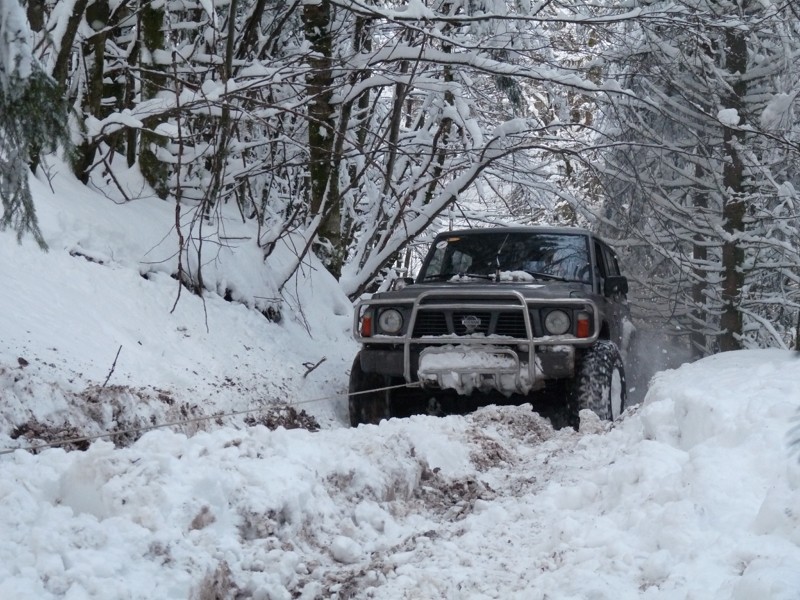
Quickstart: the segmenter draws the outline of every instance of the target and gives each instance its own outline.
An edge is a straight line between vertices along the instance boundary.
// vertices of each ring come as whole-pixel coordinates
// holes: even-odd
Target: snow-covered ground
[[[174,204],[151,198],[116,204],[69,177],[57,175],[51,184],[32,179],[40,223],[50,249],[42,253],[31,238],[18,245],[13,231],[0,234],[0,384],[4,401],[0,407],[0,444],[8,446],[8,424],[75,422],[87,401],[96,405],[85,427],[91,433],[140,425],[155,415],[159,422],[223,411],[242,411],[279,401],[298,400],[325,425],[341,422],[346,406],[342,400],[311,402],[346,390],[345,378],[357,348],[350,335],[352,306],[320,264],[307,265],[286,287],[287,302],[282,306],[280,324],[271,323],[258,309],[267,309],[278,294],[276,275],[265,267],[252,224],[243,224],[236,207],[224,207],[224,215],[204,224],[203,278],[210,291],[202,298],[183,289],[176,305],[178,282],[169,276],[177,272]],[[271,258],[291,257],[293,250],[279,245]],[[183,218],[186,235],[192,214]],[[224,301],[226,293],[242,302]]]
[[[800,355],[776,350],[731,352],[657,374],[644,402],[609,428],[587,417],[580,432],[553,429],[527,407],[487,407],[469,416],[417,417],[353,429],[346,427],[346,374],[356,349],[349,336],[351,312],[346,299],[318,265],[310,264],[293,284],[279,323],[271,322],[255,309],[223,299],[226,289],[252,306],[276,293],[273,275],[264,271],[252,234],[234,215],[224,224],[227,244],[206,269],[209,291],[203,299],[184,291],[175,309],[173,206],[154,199],[116,205],[63,176],[54,179],[55,195],[46,183],[32,181],[49,253],[41,253],[29,239],[19,246],[11,231],[0,236],[0,599],[142,598],[609,599],[629,598],[771,600],[800,598],[800,464],[793,450],[800,405]],[[65,434],[93,434],[207,417],[219,412],[239,414],[135,434],[94,441],[85,452],[51,448],[34,453],[8,450]],[[264,427],[259,409],[285,401],[317,419],[321,431]]]

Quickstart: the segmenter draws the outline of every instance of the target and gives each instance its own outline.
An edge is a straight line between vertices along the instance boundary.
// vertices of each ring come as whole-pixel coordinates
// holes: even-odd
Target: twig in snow
[[[105,388],[113,373],[115,369],[118,358],[122,348],[121,344],[116,354],[115,358],[113,362],[110,370],[105,380],[100,388],[101,391],[104,387]]]
[[[303,378],[306,378],[309,374],[323,363],[326,359],[326,357],[322,357],[316,364],[309,362],[304,362],[303,365],[308,370],[304,373]]]

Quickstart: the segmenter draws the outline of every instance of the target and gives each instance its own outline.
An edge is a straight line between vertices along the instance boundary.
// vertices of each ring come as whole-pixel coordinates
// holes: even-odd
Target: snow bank
[[[554,431],[527,407],[488,407],[466,417],[418,417],[351,429],[337,428],[319,432],[225,428],[188,437],[164,431],[151,432],[129,447],[115,451],[109,443],[96,443],[86,452],[47,451],[35,456],[19,451],[0,461],[0,571],[0,597],[190,598],[212,593],[260,598],[615,598],[795,599],[800,585],[800,466],[790,451],[788,436],[800,404],[799,357],[787,351],[732,352],[659,374],[643,406],[629,411],[617,426],[596,434]]]
[[[43,254],[30,239],[18,245],[13,232],[0,233],[0,332],[0,392],[5,400],[0,406],[0,446],[9,447],[14,430],[36,437],[37,429],[73,428],[70,433],[94,433],[222,411],[245,410],[276,402],[294,403],[326,423],[341,423],[346,385],[345,374],[357,349],[351,338],[351,305],[336,283],[313,258],[288,285],[284,300],[266,264],[252,223],[243,223],[235,207],[225,207],[206,225],[203,273],[206,289],[202,298],[182,289],[172,276],[177,272],[177,237],[174,227],[175,204],[150,197],[119,204],[87,188],[62,171],[50,183],[31,179],[40,225],[50,250]],[[278,246],[270,259],[286,262],[294,256],[288,247]],[[269,321],[262,312],[271,305],[281,312],[281,322]],[[312,373],[308,368],[324,360]],[[326,401],[302,403],[322,397]]]

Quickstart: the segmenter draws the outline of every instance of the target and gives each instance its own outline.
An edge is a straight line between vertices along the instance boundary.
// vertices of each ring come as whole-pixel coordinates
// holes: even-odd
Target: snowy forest
[[[46,175],[57,155],[86,186],[113,191],[114,201],[126,203],[154,195],[175,206],[175,277],[197,295],[213,290],[203,280],[203,267],[225,238],[214,215],[231,206],[252,229],[275,289],[272,298],[248,299],[265,314],[280,314],[283,290],[309,253],[317,254],[351,300],[379,288],[417,264],[419,253],[432,234],[452,225],[530,224],[579,225],[599,232],[615,247],[631,284],[631,305],[639,321],[665,326],[698,356],[742,347],[800,348],[800,9],[797,0],[518,0],[1,0],[0,5],[0,191],[3,207],[2,227],[38,239],[43,246],[27,181],[30,172]],[[295,260],[270,261],[277,242],[290,238]],[[141,185],[130,186],[132,171]]]

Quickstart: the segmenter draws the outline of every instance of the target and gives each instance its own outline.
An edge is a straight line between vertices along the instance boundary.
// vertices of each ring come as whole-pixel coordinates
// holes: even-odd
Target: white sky
[[[800,405],[800,355],[774,350],[727,353],[657,375],[644,403],[608,429],[588,420],[580,433],[553,430],[526,407],[485,408],[469,416],[417,417],[353,429],[346,426],[347,371],[357,348],[349,337],[350,310],[346,299],[318,265],[310,265],[290,288],[304,312],[286,306],[280,325],[210,292],[203,301],[185,292],[174,312],[172,204],[153,199],[118,205],[59,175],[52,185],[32,181],[49,253],[41,253],[30,240],[18,246],[13,232],[0,233],[0,451],[30,442],[13,431],[74,424],[76,432],[89,433],[259,407],[274,401],[288,401],[317,417],[323,430],[315,432],[244,426],[241,416],[151,432],[126,449],[98,440],[85,452],[49,449],[36,454],[20,451],[0,455],[0,599],[162,598],[241,597],[249,598],[502,599],[800,599],[800,463],[790,444]],[[233,289],[243,298],[272,297],[276,283],[260,269],[259,250],[251,238],[219,253],[204,271],[212,289]],[[233,213],[223,224],[228,238],[253,236]]]

